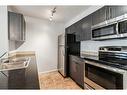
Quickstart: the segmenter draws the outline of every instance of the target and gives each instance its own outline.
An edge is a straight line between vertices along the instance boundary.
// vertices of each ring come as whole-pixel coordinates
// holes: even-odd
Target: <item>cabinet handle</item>
[[[106,19],[107,21],[109,16],[108,10],[109,12],[108,7],[106,7],[105,9],[106,13],[105,11]]]
[[[106,16],[107,12],[107,8],[105,8],[105,20],[107,20],[107,14]]]
[[[111,8],[109,8],[109,20],[111,17]]]

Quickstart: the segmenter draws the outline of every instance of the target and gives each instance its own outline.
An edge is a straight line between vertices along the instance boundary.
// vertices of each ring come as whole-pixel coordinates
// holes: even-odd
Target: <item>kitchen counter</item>
[[[16,54],[17,53],[13,54],[14,55],[10,57],[11,59],[11,57],[17,59],[15,58],[26,57],[30,57],[31,59],[29,64],[27,68],[23,68],[11,70],[6,70],[1,73],[1,75],[4,77],[0,78],[0,89],[40,89],[39,84],[38,71],[37,69],[36,58],[34,54],[24,54],[26,53],[18,54],[20,53]]]

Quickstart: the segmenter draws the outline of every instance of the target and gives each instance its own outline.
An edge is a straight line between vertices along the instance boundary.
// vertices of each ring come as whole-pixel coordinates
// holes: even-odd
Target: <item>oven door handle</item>
[[[85,60],[85,65],[86,63],[97,67],[98,67],[111,71],[122,74],[127,73],[127,71],[122,69],[117,68],[106,65],[103,65],[103,63],[99,63],[91,61]]]

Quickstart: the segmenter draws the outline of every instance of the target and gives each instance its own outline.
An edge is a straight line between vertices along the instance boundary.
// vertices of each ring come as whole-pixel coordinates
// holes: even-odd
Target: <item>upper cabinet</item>
[[[9,40],[20,41],[25,41],[25,28],[26,30],[25,24],[25,20],[22,14],[12,12],[8,12],[8,33],[9,35],[8,36]]]
[[[107,10],[106,12],[107,7],[104,7],[98,10],[93,13],[92,14],[92,25],[94,25],[104,21],[107,19],[106,16]]]
[[[119,16],[120,16],[127,13],[127,6],[106,6],[102,7],[102,8],[98,10],[93,13],[92,14],[92,25],[96,25],[97,24],[105,21],[116,17]]]
[[[67,28],[66,27],[66,32],[69,34],[74,34],[76,37],[76,41],[90,40],[91,40],[91,31],[92,19],[92,15],[90,15],[82,19],[74,24]]]
[[[123,5],[124,6],[109,6],[113,9],[111,10],[114,10],[114,13],[115,17],[122,15],[127,13],[127,6]]]
[[[79,32],[80,34],[80,41],[87,40],[91,40],[91,31],[92,19],[92,15],[88,15],[88,16],[82,19],[81,21],[81,25],[80,28],[81,26],[80,30],[82,31]],[[80,33],[80,32],[81,32],[82,33]]]
[[[115,13],[116,9],[115,11],[115,7],[109,6],[106,6],[102,7],[102,8],[98,10],[93,13],[92,14],[92,25],[96,25],[97,24],[105,21],[115,17],[116,16]]]

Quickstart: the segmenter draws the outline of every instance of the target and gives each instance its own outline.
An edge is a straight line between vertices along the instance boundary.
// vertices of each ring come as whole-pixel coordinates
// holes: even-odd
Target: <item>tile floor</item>
[[[62,75],[57,72],[51,72],[49,73],[40,74],[39,76],[40,84],[40,88],[43,89],[56,89],[54,90],[61,89],[59,90],[64,89],[68,89],[68,90],[72,89],[77,90],[81,90],[81,88],[70,78],[63,78]]]

